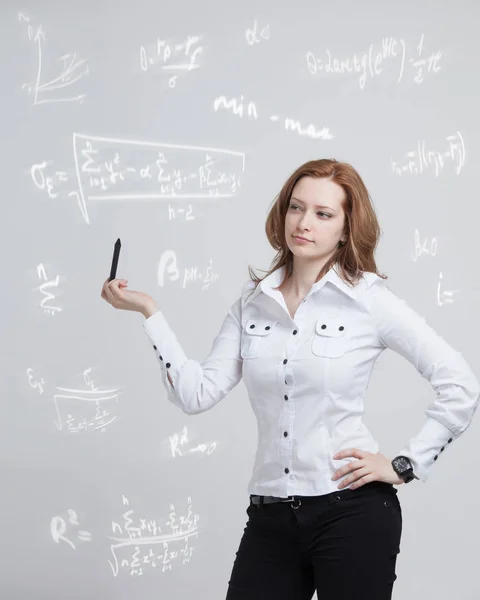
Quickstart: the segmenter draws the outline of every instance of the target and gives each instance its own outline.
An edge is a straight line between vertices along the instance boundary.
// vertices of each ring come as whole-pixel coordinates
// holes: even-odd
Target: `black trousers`
[[[256,506],[251,502],[246,510],[248,519],[236,556],[228,585],[226,600],[311,600],[316,590],[318,600],[391,600],[393,587],[396,577],[395,568],[400,546],[402,527],[402,511],[397,495],[397,488],[384,482],[373,481],[353,490],[346,489],[319,496],[301,497],[301,505],[297,508],[289,501]]]

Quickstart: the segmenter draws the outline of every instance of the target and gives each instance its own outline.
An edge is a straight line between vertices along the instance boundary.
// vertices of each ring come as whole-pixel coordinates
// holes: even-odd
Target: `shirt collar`
[[[313,293],[319,290],[328,282],[335,286],[350,297],[355,300],[357,296],[356,290],[346,283],[337,272],[338,267],[338,263],[337,262],[319,281],[313,284],[311,292]],[[259,283],[253,293],[247,297],[246,304],[252,300],[262,291],[271,296],[280,293],[279,291],[272,289],[279,286],[282,282],[287,266],[283,265],[266,277]]]

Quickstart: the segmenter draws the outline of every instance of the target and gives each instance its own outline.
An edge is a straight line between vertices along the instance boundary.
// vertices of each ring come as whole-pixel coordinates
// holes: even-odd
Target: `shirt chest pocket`
[[[320,318],[316,321],[314,334],[311,347],[313,354],[323,357],[337,358],[342,356],[348,351],[349,337],[349,329],[348,324],[345,319],[340,316],[325,316]]]
[[[279,322],[271,319],[254,318],[247,320],[244,328],[242,337],[241,352],[242,358],[252,358],[267,355],[272,346],[274,337],[273,333]]]

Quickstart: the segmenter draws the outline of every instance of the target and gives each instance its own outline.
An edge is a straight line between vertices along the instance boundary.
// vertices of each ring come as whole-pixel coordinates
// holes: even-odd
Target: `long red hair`
[[[348,238],[344,245],[340,244],[337,250],[320,271],[316,281],[322,278],[334,264],[338,262],[340,276],[353,286],[361,277],[363,272],[373,272],[383,279],[388,277],[378,272],[374,256],[381,232],[369,193],[360,175],[350,164],[332,159],[319,159],[306,162],[295,170],[289,177],[276,197],[267,218],[265,229],[268,240],[277,253],[270,268],[263,277],[257,277],[249,264],[249,274],[256,287],[260,281],[284,265],[287,265],[284,282],[291,276],[293,268],[293,255],[287,245],[285,237],[285,219],[294,185],[304,176],[329,178],[344,189],[346,197],[342,205],[345,215],[345,232]]]

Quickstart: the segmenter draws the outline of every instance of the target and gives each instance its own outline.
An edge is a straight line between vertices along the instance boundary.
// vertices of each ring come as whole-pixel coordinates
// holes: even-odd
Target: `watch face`
[[[401,473],[402,473],[411,469],[412,469],[412,466],[409,460],[405,457],[398,457],[394,459],[394,462],[397,470]]]

